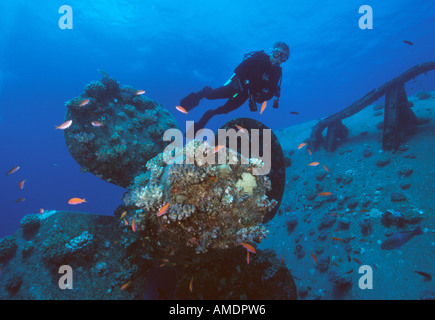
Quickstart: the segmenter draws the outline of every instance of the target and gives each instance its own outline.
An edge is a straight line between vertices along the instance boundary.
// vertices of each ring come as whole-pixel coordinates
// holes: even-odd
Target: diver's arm
[[[255,65],[255,61],[251,59],[253,58],[248,58],[248,59],[239,64],[234,71],[238,78],[244,80],[249,78],[249,72]]]
[[[279,101],[281,89],[282,76],[282,72],[281,71],[279,79],[277,83],[274,95],[274,96],[278,98],[274,100],[273,104],[273,108],[276,108],[276,110],[279,106]]]
[[[253,74],[254,73],[259,71],[257,71],[259,64],[263,61],[267,61],[268,57],[268,55],[263,52],[257,52],[251,56],[247,58],[238,65],[234,71],[235,73],[243,82],[248,79],[252,78]],[[244,83],[245,85],[248,83]]]

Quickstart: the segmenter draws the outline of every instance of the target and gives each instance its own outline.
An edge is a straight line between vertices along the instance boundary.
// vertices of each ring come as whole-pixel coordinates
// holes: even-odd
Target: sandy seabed
[[[317,120],[296,125],[276,132],[286,157],[290,157],[292,164],[286,170],[286,187],[279,214],[267,225],[271,233],[259,248],[272,248],[281,255],[295,279],[300,299],[421,299],[435,296],[435,287],[433,281],[427,281],[414,271],[421,271],[435,275],[435,236],[433,188],[435,151],[435,124],[433,120],[418,127],[417,134],[408,137],[398,152],[382,152],[382,130],[376,126],[383,121],[383,109],[373,108],[379,102],[366,108],[359,113],[342,121],[349,130],[348,139],[333,152],[317,151],[310,155],[306,148],[297,149],[298,145],[308,139]],[[409,224],[402,229],[392,226],[386,227],[382,222],[382,214],[391,209],[404,214],[413,214],[422,218],[419,224],[425,233],[412,239],[400,248],[392,250],[381,250],[381,243],[390,234],[400,231],[415,229],[416,225]],[[419,100],[417,96],[407,97],[414,105],[412,109],[418,117],[432,118],[435,106],[435,91],[431,91],[429,99]],[[337,198],[349,197],[358,203],[355,208],[349,209],[349,199],[342,210],[333,210],[335,202],[317,201],[320,190],[333,193]],[[361,265],[370,265],[373,272],[373,289],[360,289],[358,283],[361,276],[358,272]],[[352,285],[338,289],[330,279],[334,274],[347,278]],[[363,235],[360,222],[365,218],[369,218],[372,225],[371,235]],[[338,218],[331,227],[319,230],[318,225],[328,216]],[[330,259],[327,271],[319,271],[318,264],[320,259]],[[403,201],[391,201],[392,193],[401,193],[407,198]],[[409,177],[398,173],[403,166],[413,169]],[[342,230],[337,224],[343,219],[349,223],[349,229]],[[382,158],[391,160],[385,167],[379,167],[376,163]],[[315,161],[321,164],[315,167],[306,165]],[[297,222],[292,232],[286,229]],[[317,264],[312,255],[317,257]]]

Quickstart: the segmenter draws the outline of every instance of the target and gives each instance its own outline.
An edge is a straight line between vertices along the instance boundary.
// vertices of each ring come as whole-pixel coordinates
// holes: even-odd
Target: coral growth
[[[81,172],[90,172],[107,181],[123,187],[130,185],[139,170],[143,169],[144,164],[159,153],[166,145],[162,138],[164,132],[168,129],[177,127],[175,119],[162,106],[143,95],[137,95],[137,89],[129,86],[120,86],[116,80],[105,74],[100,81],[93,81],[86,85],[82,94],[66,102],[67,111],[66,119],[73,121],[71,127],[64,131],[66,144],[72,156],[82,167]],[[101,125],[94,125],[97,120]]]
[[[31,235],[35,233],[39,229],[40,223],[40,219],[38,215],[34,214],[29,214],[24,217],[20,222],[20,226],[23,230],[23,234],[27,235]]]
[[[125,221],[131,221],[135,219],[138,231],[144,232],[144,237],[151,237],[160,245],[162,250],[173,250],[179,248],[192,248],[198,253],[207,251],[211,249],[220,249],[238,246],[243,242],[260,242],[268,231],[261,223],[264,215],[276,205],[276,201],[267,199],[266,193],[271,187],[269,179],[264,176],[254,176],[250,173],[255,166],[260,166],[262,162],[252,159],[244,164],[239,161],[232,165],[229,159],[238,155],[228,148],[226,156],[227,164],[212,164],[204,160],[216,156],[207,144],[192,140],[183,150],[175,150],[175,154],[182,154],[183,161],[189,152],[193,152],[197,155],[202,154],[205,158],[195,157],[194,164],[178,163],[168,164],[164,161],[170,154],[161,153],[146,164],[149,179],[143,179],[143,173],[133,181],[137,182],[130,187],[130,192],[125,195],[124,202],[127,207],[128,215]],[[167,211],[158,217],[159,211],[165,204],[169,204]]]
[[[84,231],[81,235],[71,240],[67,243],[65,245],[66,249],[72,253],[74,253],[78,251],[89,250],[93,245],[94,239],[93,235],[88,232],[89,231]]]
[[[14,255],[17,248],[16,239],[12,236],[7,236],[7,237],[0,239],[0,263],[9,259]]]

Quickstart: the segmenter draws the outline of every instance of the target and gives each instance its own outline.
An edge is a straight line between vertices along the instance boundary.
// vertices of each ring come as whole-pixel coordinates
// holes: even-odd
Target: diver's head
[[[283,42],[277,41],[273,46],[270,56],[270,61],[275,65],[279,65],[284,62],[288,60],[289,56],[289,48],[287,44]]]

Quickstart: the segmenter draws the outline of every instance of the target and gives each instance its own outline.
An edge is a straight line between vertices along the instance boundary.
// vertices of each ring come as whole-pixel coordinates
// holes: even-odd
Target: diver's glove
[[[279,106],[279,100],[277,99],[275,99],[273,103],[273,108],[277,109]]]

